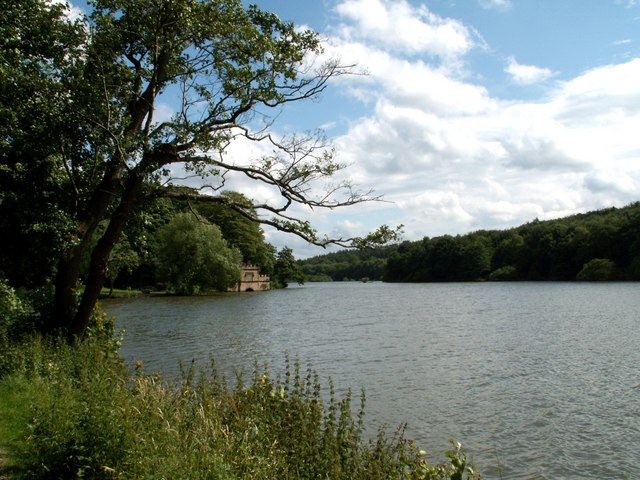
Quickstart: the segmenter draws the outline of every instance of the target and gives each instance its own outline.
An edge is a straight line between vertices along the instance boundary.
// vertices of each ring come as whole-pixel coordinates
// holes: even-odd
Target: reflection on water
[[[126,331],[122,355],[128,360],[142,359],[148,371],[162,371],[166,376],[178,375],[178,360],[206,365],[212,355],[220,368],[230,371],[239,367],[251,371],[255,362],[268,362],[274,371],[282,368],[285,352],[313,365],[325,379],[330,376],[340,388],[367,389],[367,420],[374,428],[383,423],[393,427],[407,421],[409,434],[437,459],[451,437],[463,443],[487,478],[523,479],[554,478],[637,478],[640,461],[640,338],[638,319],[640,308],[640,284],[627,283],[595,284],[553,283],[383,284],[374,282],[314,284],[269,292],[194,298],[146,298],[105,302],[104,307]]]

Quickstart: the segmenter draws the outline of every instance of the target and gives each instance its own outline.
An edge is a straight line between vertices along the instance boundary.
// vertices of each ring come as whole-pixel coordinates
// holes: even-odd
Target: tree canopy
[[[72,19],[65,5],[44,0],[0,1],[4,13],[0,25],[2,60],[0,67],[0,104],[2,157],[0,211],[17,212],[3,219],[3,231],[12,232],[15,258],[27,258],[30,247],[34,252],[32,268],[22,274],[5,254],[0,268],[18,282],[37,284],[54,278],[55,294],[48,330],[65,332],[71,341],[84,334],[107,274],[110,254],[130,221],[145,204],[163,196],[216,203],[255,222],[267,224],[319,244],[348,244],[386,240],[395,234],[390,228],[364,239],[322,238],[307,221],[289,213],[293,204],[333,208],[376,199],[343,181],[323,189],[317,184],[345,167],[335,160],[333,148],[320,133],[298,134],[278,139],[270,127],[281,106],[317,97],[332,78],[352,72],[352,66],[324,58],[320,39],[315,32],[300,28],[252,5],[246,9],[240,0],[94,0],[89,14]],[[276,192],[277,201],[251,201],[221,194],[234,176],[261,183]],[[228,155],[228,145],[238,141],[266,142],[271,153],[254,158],[239,159]],[[167,188],[179,181],[175,174],[201,176],[202,189],[196,193]],[[76,300],[83,260],[88,254],[90,261],[79,304]],[[107,227],[94,244],[95,232],[104,220]]]
[[[636,202],[623,208],[612,208],[546,221],[535,220],[508,230],[482,230],[463,235],[446,235],[414,241],[406,241],[401,244],[372,250],[338,252],[298,261],[308,278],[357,279],[364,277],[392,282],[429,282],[494,280],[499,281],[524,280],[640,280],[640,203]]]
[[[304,284],[304,273],[294,258],[292,249],[285,247],[278,252],[273,274],[272,279],[277,286],[287,287],[289,281],[294,281],[300,284]]]
[[[160,278],[164,279],[171,290],[179,294],[192,294],[200,290],[214,289],[221,291],[225,291],[239,281],[241,254],[239,250],[228,246],[217,226],[201,222],[190,213],[178,213],[158,233],[159,243],[156,261],[159,266]]]
[[[360,250],[343,250],[298,261],[306,278],[312,281],[316,279],[330,279],[335,281],[368,279],[373,280],[382,280],[387,258],[397,250],[394,245],[381,248]]]
[[[536,220],[512,229],[501,231],[480,231],[455,237],[447,236],[402,244],[389,258],[385,270],[384,279],[388,281],[456,281],[493,280],[640,280],[640,203],[635,203],[621,209],[613,208],[547,221]]]
[[[234,210],[227,208],[223,205],[206,202],[202,202],[194,207],[204,219],[220,227],[226,240],[233,246],[239,249],[242,254],[242,259],[244,263],[252,264],[258,266],[263,274],[271,275],[274,271],[276,249],[265,241],[264,233],[259,224]],[[237,192],[227,191],[220,194],[239,204],[243,204],[247,210],[251,210],[252,206],[250,200],[245,196]]]

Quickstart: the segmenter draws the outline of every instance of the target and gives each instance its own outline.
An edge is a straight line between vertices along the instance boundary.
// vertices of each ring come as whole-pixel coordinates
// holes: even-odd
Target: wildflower
[[[283,387],[279,387],[271,391],[271,393],[270,393],[272,397],[276,397],[276,396],[282,399],[284,399],[285,395],[285,391]]]

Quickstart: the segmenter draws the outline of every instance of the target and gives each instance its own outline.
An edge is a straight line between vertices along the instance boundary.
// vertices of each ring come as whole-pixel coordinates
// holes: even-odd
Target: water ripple
[[[212,354],[221,367],[228,370],[239,367],[250,370],[255,362],[267,362],[277,371],[283,367],[284,353],[311,362],[325,380],[331,376],[339,390],[367,388],[367,420],[376,427],[383,422],[393,428],[406,420],[409,434],[426,450],[438,458],[452,436],[463,443],[487,478],[524,479],[636,479],[640,456],[640,379],[637,373],[640,356],[637,313],[640,309],[639,284],[516,283],[391,285],[373,282],[366,284],[356,283],[316,284],[281,291],[202,298],[156,298],[106,302],[105,307],[127,331],[122,353],[129,361],[144,359],[148,371],[162,371],[168,376],[178,374],[178,359],[207,365]]]

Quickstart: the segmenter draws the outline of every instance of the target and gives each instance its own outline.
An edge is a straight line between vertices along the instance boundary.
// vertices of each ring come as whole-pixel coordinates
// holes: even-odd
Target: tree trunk
[[[73,317],[75,308],[75,292],[79,282],[81,260],[87,250],[82,241],[59,259],[55,283],[55,289],[53,303],[53,315],[47,325],[43,326],[44,332],[48,334],[57,333],[62,333],[68,327],[70,319]]]
[[[79,307],[68,329],[68,339],[72,345],[83,338],[90,321],[102,288],[107,278],[108,272],[108,261],[112,251],[127,223],[138,206],[139,196],[143,183],[144,176],[137,173],[131,173],[119,204],[112,216],[105,232],[92,252],[88,276]]]
[[[121,170],[117,168],[107,171],[78,222],[78,225],[71,240],[73,245],[59,261],[55,284],[55,289],[53,309],[53,317],[50,323],[45,329],[47,333],[64,331],[69,326],[74,315],[75,305],[75,292],[79,285],[82,260],[87,253],[95,231],[98,225],[111,205],[119,188],[121,177]]]
[[[127,152],[117,149],[109,161],[109,165],[84,212],[79,218],[76,236],[72,241],[77,242],[60,262],[56,280],[52,322],[47,331],[65,332],[73,343],[77,337],[82,339],[106,276],[106,263],[112,250],[133,210],[143,182],[145,169],[149,164],[144,165],[136,172],[131,172],[124,190],[122,190],[123,175],[124,171],[123,166]],[[75,289],[79,286],[81,262],[87,252],[96,228],[104,218],[119,192],[122,192],[121,201],[110,221],[109,227],[92,254],[89,278],[78,310],[74,315],[75,303]],[[152,106],[157,89],[157,78],[148,85],[146,90],[129,109],[130,122],[123,135],[126,141],[132,140],[139,131]],[[161,65],[156,68],[161,72],[165,65]],[[144,157],[156,158],[153,154]]]

